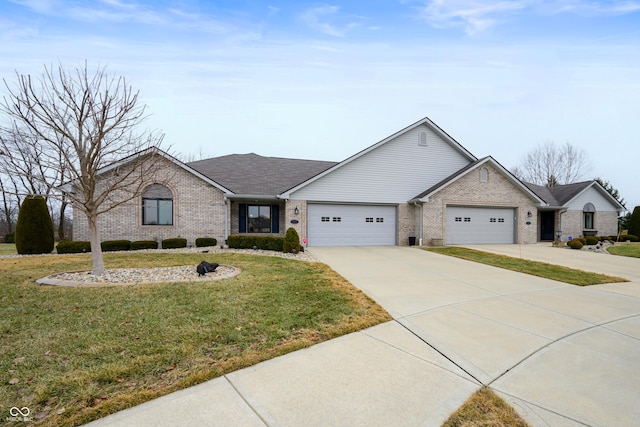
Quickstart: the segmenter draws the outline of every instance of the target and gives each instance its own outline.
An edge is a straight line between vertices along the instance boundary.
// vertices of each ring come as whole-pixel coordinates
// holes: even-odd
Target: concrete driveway
[[[549,261],[613,270],[635,282],[582,288],[405,247],[312,248],[311,252],[369,295],[393,315],[394,321],[298,351],[114,414],[90,424],[94,426],[171,426],[183,425],[310,426],[440,426],[474,391],[486,384],[503,396],[532,426],[618,426],[637,425],[640,418],[640,260],[612,257],[531,245],[529,257],[550,257]],[[519,247],[483,246],[484,250],[522,253],[526,251]]]
[[[313,253],[387,309],[397,321],[480,383],[489,386],[503,397],[533,426],[581,425],[608,426],[637,425],[640,413],[640,260],[554,248],[547,245],[509,246],[484,246],[480,249],[622,276],[635,281],[629,283],[579,287],[455,259],[413,248],[391,247],[347,248],[315,248]]]

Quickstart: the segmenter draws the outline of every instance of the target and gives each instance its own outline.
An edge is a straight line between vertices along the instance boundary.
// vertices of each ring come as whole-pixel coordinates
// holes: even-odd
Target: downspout
[[[558,210],[559,228],[559,230],[556,230],[556,232],[560,231],[559,241],[562,241],[563,226],[562,215],[568,211],[568,207],[564,209]]]
[[[418,203],[418,201],[414,201],[411,203],[415,206],[417,206],[420,208],[419,223],[419,233],[418,231],[419,241],[418,246],[422,246],[423,240],[423,205],[422,203]]]
[[[225,193],[223,196],[223,202],[225,206],[225,217],[224,236],[224,240],[226,245],[228,239],[229,233],[229,219],[228,221],[229,215],[229,211],[230,207],[228,203],[227,195]]]

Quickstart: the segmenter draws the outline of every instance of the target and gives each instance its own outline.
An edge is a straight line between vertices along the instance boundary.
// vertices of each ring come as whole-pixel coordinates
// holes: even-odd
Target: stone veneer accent
[[[536,243],[538,231],[536,202],[489,164],[485,164],[472,170],[430,197],[429,201],[423,204],[423,244],[431,244],[434,239],[442,239],[446,245],[446,211],[447,205],[469,206],[504,207],[516,208],[517,219],[516,224],[519,243]],[[485,166],[489,172],[488,180],[484,183],[480,178],[480,170]],[[532,212],[532,217],[527,217],[528,211]],[[532,223],[526,226],[527,221]]]

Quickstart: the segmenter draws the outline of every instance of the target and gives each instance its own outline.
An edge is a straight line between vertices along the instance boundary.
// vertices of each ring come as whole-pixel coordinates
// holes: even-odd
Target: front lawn
[[[606,249],[612,254],[617,255],[631,257],[640,258],[640,243],[622,243],[624,244],[619,244],[612,246]]]
[[[427,248],[427,250],[493,266],[558,281],[581,286],[609,283],[627,282],[628,280],[622,278],[609,276],[602,274],[589,272],[551,264],[506,256],[460,247],[446,247],[442,248]]]
[[[15,244],[9,243],[0,243],[0,255],[8,255],[17,254],[17,252]]]
[[[38,286],[33,280],[57,272],[91,269],[90,255],[38,256],[0,259],[0,349],[0,413],[7,414],[10,407],[29,407],[34,424],[77,425],[259,362],[392,319],[385,311],[325,265],[272,257],[237,254],[104,254],[107,268],[196,265],[203,259],[240,268],[242,272],[234,278],[208,282],[170,283],[98,288],[73,288]]]

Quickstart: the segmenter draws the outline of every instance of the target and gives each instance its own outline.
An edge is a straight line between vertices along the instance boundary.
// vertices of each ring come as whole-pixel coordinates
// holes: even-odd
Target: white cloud
[[[300,17],[301,21],[313,29],[325,34],[337,37],[344,37],[349,30],[362,25],[360,22],[349,22],[339,25],[329,22],[327,18],[332,17],[337,20],[344,17],[337,15],[341,8],[338,6],[325,5],[312,8],[303,13]]]
[[[425,21],[436,28],[463,27],[467,33],[472,35],[492,27],[510,15],[517,13],[529,7],[534,1],[529,0],[517,1],[497,1],[489,2],[461,0],[450,1],[450,0],[434,0],[428,2],[422,10],[422,16]]]

